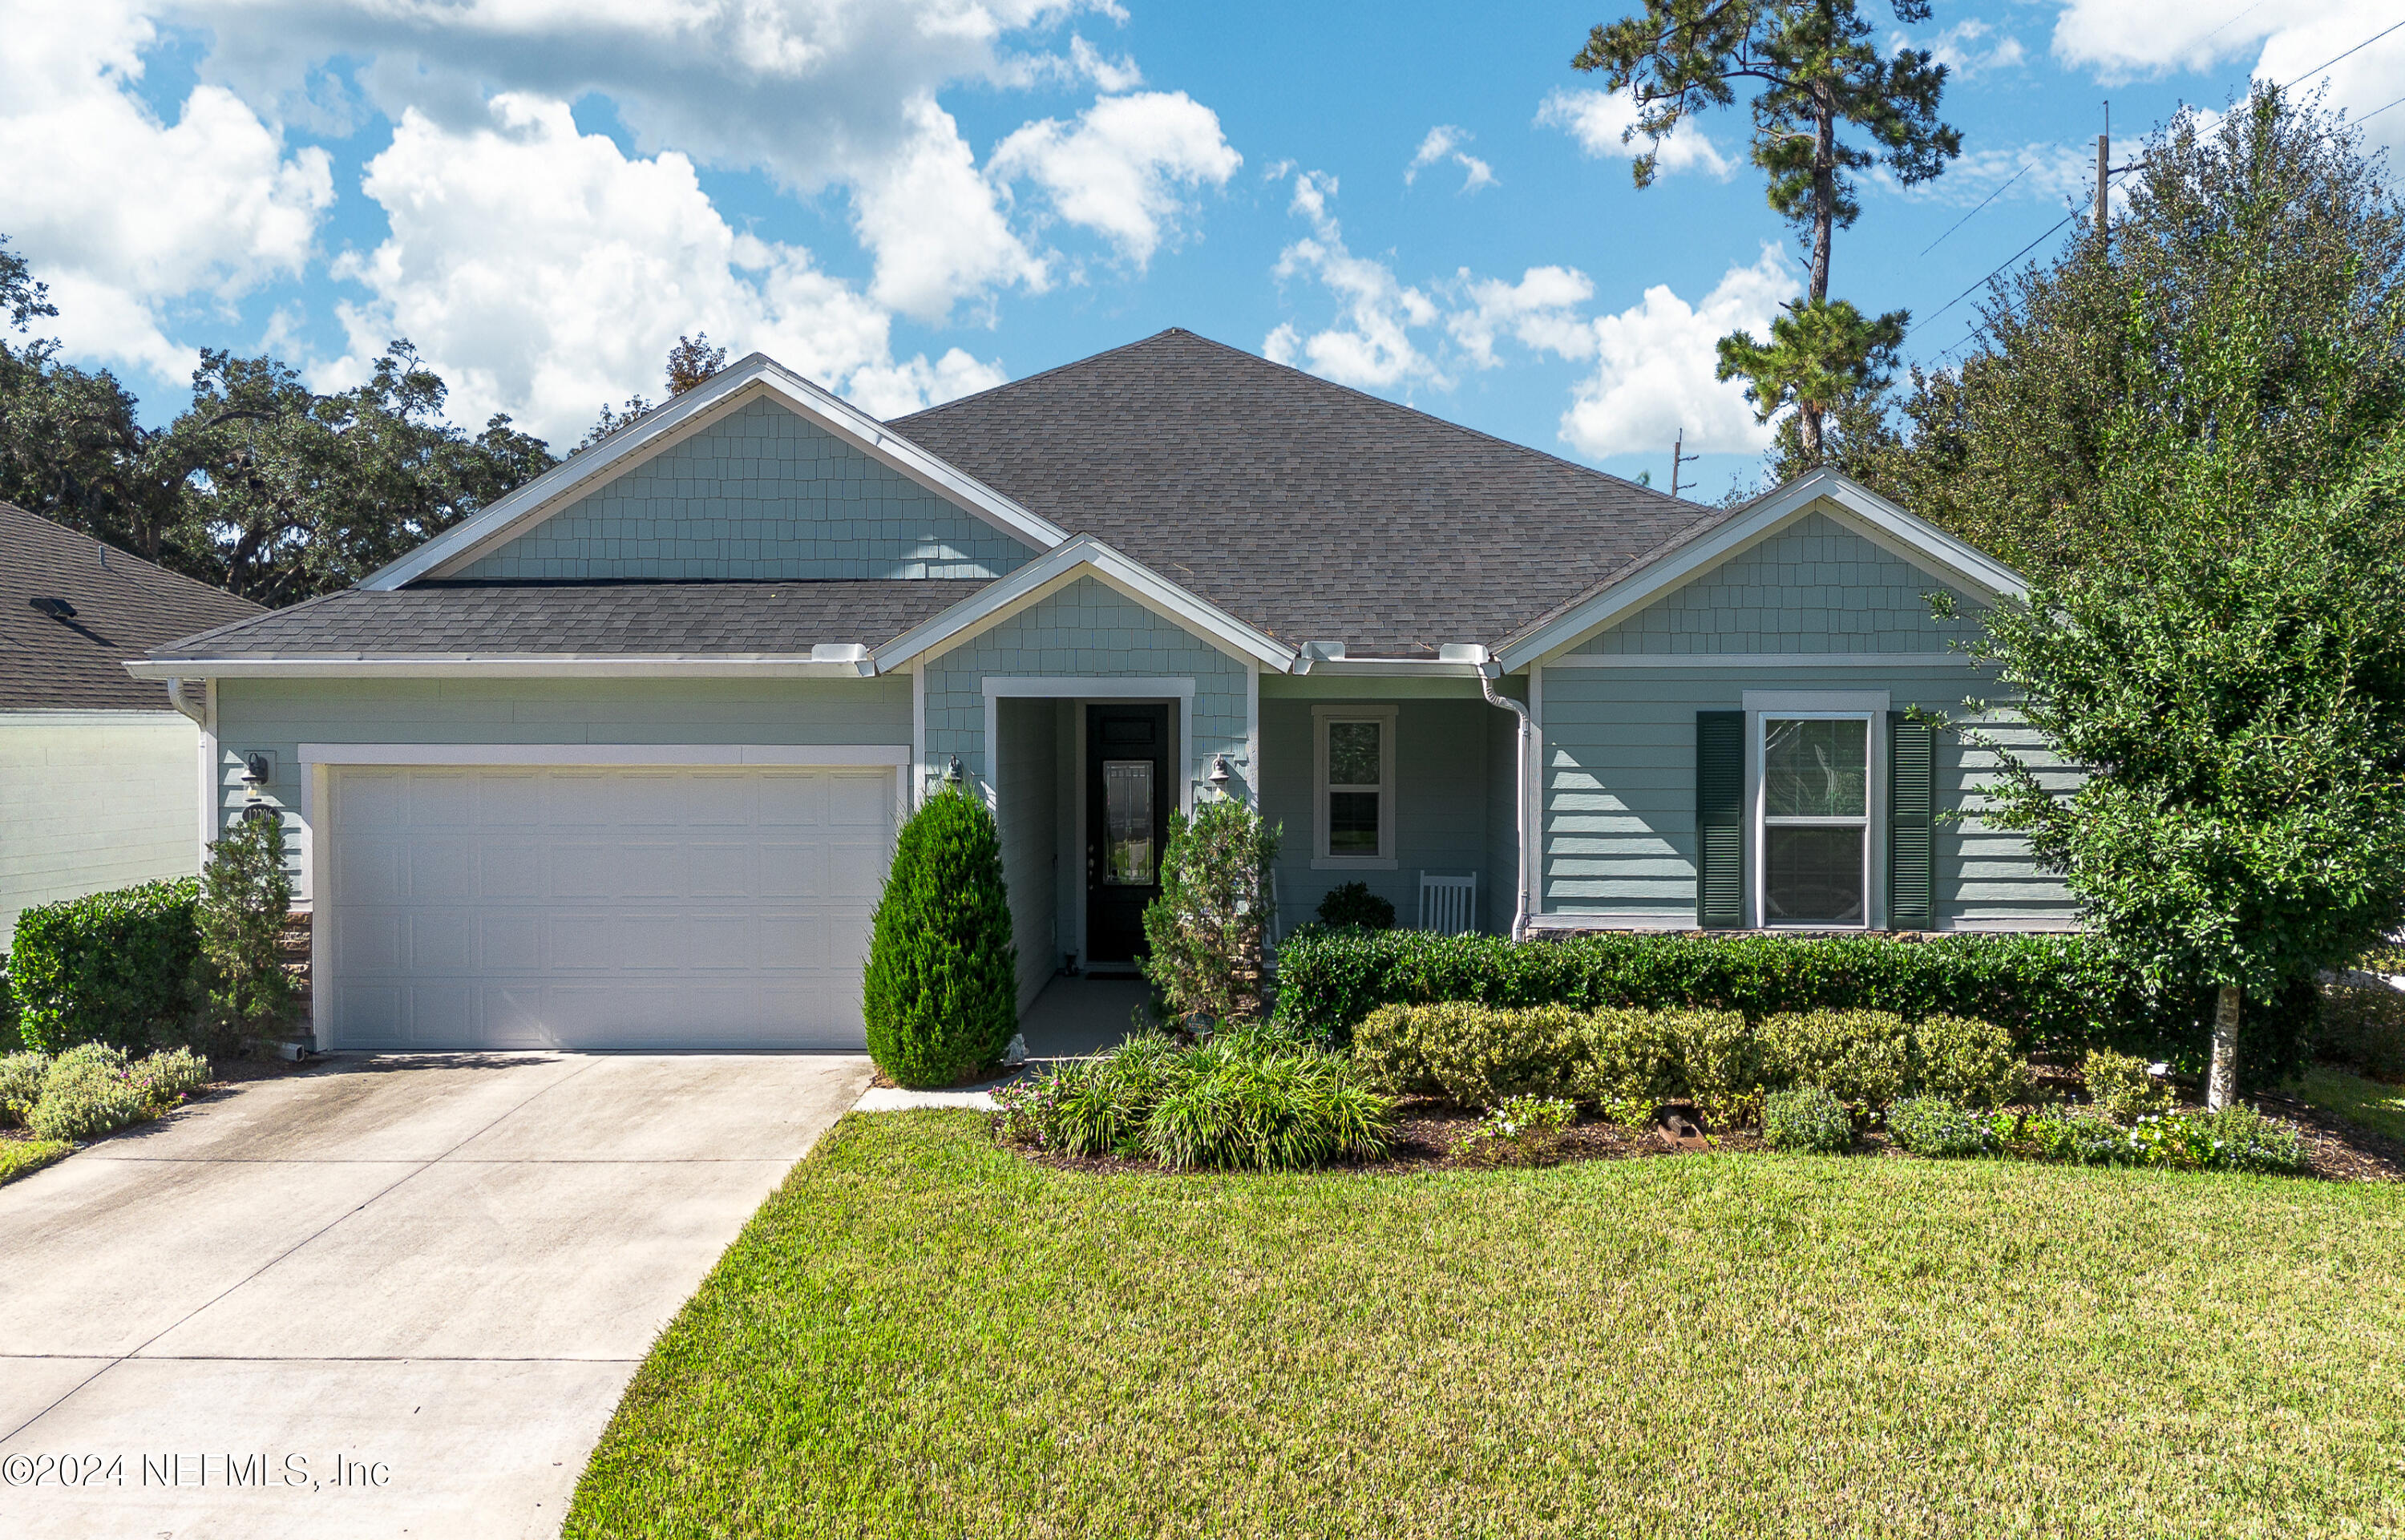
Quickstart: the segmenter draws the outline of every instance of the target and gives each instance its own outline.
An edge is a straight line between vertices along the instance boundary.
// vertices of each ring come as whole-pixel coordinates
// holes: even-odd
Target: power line
[[[2074,209],[1993,270],[1926,317],[1915,322],[1906,332],[1906,338],[1948,310],[1962,300],[1985,286],[1990,280],[2080,214],[2080,210]]]
[[[2298,76],[2276,89],[2284,91],[2302,81],[2318,76],[2334,64],[2405,26],[2405,21],[2400,21],[2318,65]]]
[[[1955,224],[1930,244],[1920,255],[1924,256],[1934,247],[1991,203],[2031,168],[2030,163],[2026,162],[2021,168]]]
[[[2358,118],[2352,120],[2353,123],[2358,125],[2368,120],[2401,104],[2405,104],[2405,97],[2400,97]]]

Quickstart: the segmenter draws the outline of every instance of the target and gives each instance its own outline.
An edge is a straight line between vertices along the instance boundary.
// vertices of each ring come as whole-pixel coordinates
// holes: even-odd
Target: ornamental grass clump
[[[1060,1066],[996,1094],[1003,1135],[1013,1141],[1068,1155],[1148,1159],[1167,1169],[1297,1169],[1384,1154],[1393,1136],[1393,1104],[1371,1088],[1346,1059],[1264,1029],[1221,1033],[1199,1046],[1182,1047],[1160,1035],[1132,1038],[1106,1053]]]
[[[1854,1132],[1851,1112],[1833,1093],[1816,1086],[1807,1086],[1769,1094],[1763,1100],[1763,1130],[1765,1142],[1779,1150],[1824,1153],[1842,1153],[1851,1146]]]
[[[1017,1029],[1017,958],[997,827],[983,799],[953,784],[927,798],[904,825],[874,920],[869,959],[864,981],[863,1010],[867,1046],[878,1067],[902,1086],[940,1088],[998,1062]]]

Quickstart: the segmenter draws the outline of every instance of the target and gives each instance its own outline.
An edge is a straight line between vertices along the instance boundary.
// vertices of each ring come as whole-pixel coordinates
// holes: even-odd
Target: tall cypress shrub
[[[923,803],[900,831],[892,869],[875,916],[863,1002],[868,1049],[879,1068],[904,1086],[939,1088],[998,1060],[1017,1029],[1015,946],[997,827],[983,799],[958,786],[947,786]]]

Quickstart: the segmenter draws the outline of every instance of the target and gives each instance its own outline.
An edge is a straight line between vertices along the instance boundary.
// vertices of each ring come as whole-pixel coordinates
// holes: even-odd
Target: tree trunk
[[[1813,172],[1813,244],[1807,298],[1816,304],[1824,301],[1828,292],[1834,225],[1835,105],[1832,87],[1824,80],[1814,85],[1816,124]]]
[[[1799,430],[1802,450],[1807,459],[1813,465],[1819,465],[1822,458],[1822,411],[1818,405],[1810,403],[1800,403],[1798,406]]]
[[[2213,1025],[2211,1064],[2208,1078],[2206,1101],[2209,1109],[2217,1111],[2230,1105],[2235,1099],[2236,1064],[2242,997],[2240,986],[2223,985],[2218,992]]]

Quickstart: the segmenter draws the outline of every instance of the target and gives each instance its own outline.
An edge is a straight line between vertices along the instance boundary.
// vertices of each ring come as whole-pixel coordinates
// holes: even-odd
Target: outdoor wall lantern
[[[1223,796],[1227,794],[1227,786],[1233,775],[1227,756],[1223,754],[1214,755],[1212,766],[1206,775],[1207,782]]]
[[[258,798],[261,791],[274,778],[274,755],[272,751],[249,751],[244,755],[244,771],[241,778],[246,794],[253,801]]]
[[[957,785],[963,782],[963,770],[960,756],[956,754],[949,756],[948,768],[944,778],[947,784]]]

